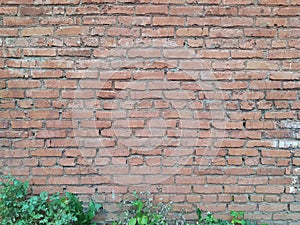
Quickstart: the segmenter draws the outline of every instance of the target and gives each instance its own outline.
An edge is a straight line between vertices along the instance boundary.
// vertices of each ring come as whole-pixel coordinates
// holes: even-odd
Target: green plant
[[[210,225],[227,225],[231,224],[227,221],[226,221],[219,219],[215,218],[213,214],[209,212],[207,213],[205,217],[202,216],[202,212],[198,207],[197,210],[197,216],[198,216],[197,220],[197,224]]]
[[[191,223],[187,223],[184,218],[183,213],[177,214],[173,212],[171,215],[171,204],[160,203],[154,203],[151,197],[149,192],[143,192],[139,193],[133,192],[132,197],[123,201],[120,205],[121,211],[123,211],[118,221],[113,223],[113,225],[166,225],[170,224],[183,225],[195,225]],[[196,225],[256,225],[258,224],[244,219],[245,212],[241,212],[231,211],[230,213],[232,217],[231,221],[224,220],[216,218],[213,214],[209,212],[203,215],[201,209],[197,208],[197,218]],[[264,225],[269,225],[267,224],[261,224]]]
[[[246,221],[243,219],[244,217],[245,212],[241,212],[231,211],[230,213],[232,217],[232,219],[231,223],[235,225],[235,224],[242,225],[246,225]]]
[[[132,195],[133,198],[122,201],[121,206],[120,206],[122,210],[126,209],[125,210],[120,217],[118,222],[114,222],[113,224],[118,225],[166,225],[168,224],[168,215],[171,210],[171,204],[165,204],[161,202],[155,203],[151,197],[149,192],[143,192],[138,194],[135,190]]]
[[[244,217],[245,212],[241,212],[231,211],[230,213],[232,217],[232,218],[231,222],[224,220],[215,218],[213,214],[209,212],[204,216],[203,217],[202,212],[198,207],[197,209],[197,215],[198,215],[196,224],[199,225],[231,225],[229,224],[236,225],[257,225],[257,223],[256,222],[252,222],[248,220],[245,220]],[[192,225],[194,224],[184,223],[186,225]],[[264,224],[261,225],[269,225],[264,223]]]
[[[18,222],[22,216],[22,212],[23,202],[26,200],[28,187],[28,182],[22,182],[12,177],[6,176],[8,177],[1,177],[5,180],[2,182],[0,182],[1,189],[0,190],[0,212],[1,224],[18,224]]]
[[[24,201],[21,210],[22,216],[18,222],[21,224],[45,224],[65,225],[70,224],[71,221],[77,221],[76,217],[71,212],[68,205],[70,200],[65,197],[61,197],[57,194],[52,194],[54,195],[49,196],[47,192],[43,192],[38,196],[33,196]]]
[[[96,225],[96,223],[94,221],[92,224],[92,221],[95,216],[95,214],[102,206],[101,204],[97,204],[93,202],[91,202],[89,203],[89,207],[86,212],[84,211],[83,202],[78,200],[78,199],[74,194],[66,192],[66,196],[69,200],[69,206],[71,214],[75,216],[76,218],[76,224],[81,225]]]
[[[49,196],[47,192],[43,192],[36,196],[28,197],[28,182],[22,182],[13,177],[5,176],[0,183],[0,224],[7,225],[34,225],[38,224],[43,225],[67,225],[71,224],[82,225],[95,225],[92,220],[96,213],[101,207],[101,205],[90,202],[88,210],[84,212],[83,204],[76,196],[70,193],[66,193],[66,196],[61,196],[57,193]]]
[[[244,219],[245,212],[243,212],[231,211],[230,213],[232,217],[231,224],[236,225],[257,225],[257,223],[256,222],[252,222],[249,220]],[[264,223],[261,225],[269,225],[265,223]]]

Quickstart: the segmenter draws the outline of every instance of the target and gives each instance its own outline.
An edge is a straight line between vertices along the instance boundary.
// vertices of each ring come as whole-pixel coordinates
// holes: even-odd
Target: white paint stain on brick
[[[291,185],[293,185],[297,184],[299,180],[297,176],[293,176],[295,177],[292,177],[292,180]]]
[[[288,187],[287,188],[287,193],[297,193],[297,188],[295,187],[290,187],[292,186]]]
[[[279,148],[298,148],[300,145],[300,141],[294,141],[290,140],[288,141],[286,140],[282,141],[284,140],[279,140]]]
[[[300,175],[300,168],[297,168],[293,169],[293,174],[296,175]]]
[[[273,141],[272,146],[273,147],[278,147],[278,141],[276,140],[277,141]]]
[[[284,128],[296,129],[300,129],[300,122],[288,121],[282,121],[281,123],[281,127]]]

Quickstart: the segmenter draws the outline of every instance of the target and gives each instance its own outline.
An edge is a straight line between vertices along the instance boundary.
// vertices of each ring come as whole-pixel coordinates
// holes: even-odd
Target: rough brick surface
[[[0,8],[0,160],[1,172],[29,179],[33,185],[33,194],[43,190],[54,191],[71,191],[83,196],[105,202],[104,209],[108,222],[116,217],[115,204],[123,195],[133,190],[148,190],[175,203],[175,209],[197,207],[221,214],[230,210],[246,210],[246,218],[262,220],[270,224],[300,224],[299,203],[300,127],[299,121],[300,55],[300,5],[298,0],[98,0],[2,0]]]

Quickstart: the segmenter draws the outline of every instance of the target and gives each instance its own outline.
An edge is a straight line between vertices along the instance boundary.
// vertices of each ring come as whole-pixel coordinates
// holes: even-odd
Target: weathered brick
[[[3,25],[8,26],[6,27],[17,26],[34,26],[36,24],[36,20],[33,18],[26,18],[22,17],[24,18],[8,17],[4,17],[3,20]]]
[[[299,61],[299,4],[297,0],[138,0],[34,0],[2,0],[0,8],[2,23],[0,45],[0,108],[0,154],[3,173],[32,178],[34,195],[41,191],[58,192],[70,191],[78,194],[84,201],[89,197],[108,204],[105,209],[110,214],[115,215],[115,203],[131,190],[145,191],[151,183],[150,191],[155,194],[155,199],[175,202],[175,210],[185,208],[190,212],[202,201],[201,209],[219,212],[229,210],[253,212],[247,214],[246,218],[284,224],[288,221],[296,225],[299,219],[296,197],[300,160],[299,121]],[[193,219],[194,214],[190,214],[186,219]],[[221,218],[232,219],[221,214]]]
[[[21,30],[21,35],[24,36],[46,36],[53,35],[53,28],[49,27],[34,27],[32,28],[25,28]]]
[[[56,35],[61,36],[70,36],[83,35],[87,35],[89,31],[89,29],[88,27],[74,26],[66,26],[62,27],[59,27],[56,31]]]
[[[202,36],[206,36],[208,35],[208,31],[206,29],[200,28],[181,28],[176,31],[176,35],[180,37],[183,36],[190,36],[194,37],[193,36],[197,37]]]

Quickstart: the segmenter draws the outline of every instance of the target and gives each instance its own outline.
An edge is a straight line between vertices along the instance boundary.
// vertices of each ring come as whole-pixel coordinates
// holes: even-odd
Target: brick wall
[[[150,190],[156,197],[174,201],[175,210],[183,207],[190,213],[197,206],[206,211],[213,211],[221,216],[230,210],[245,210],[248,218],[263,220],[272,224],[298,224],[300,220],[299,188],[300,162],[299,119],[300,39],[300,0],[23,0],[0,0],[0,95],[1,99],[0,124],[0,162],[1,172],[31,180],[33,194],[44,190],[55,192],[71,191],[80,194],[82,198],[103,202],[107,220],[115,219],[115,204],[125,194],[134,190]]]

